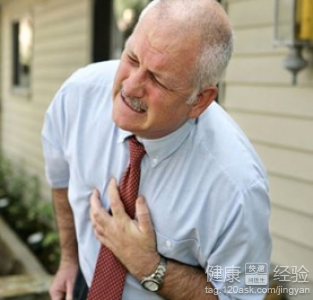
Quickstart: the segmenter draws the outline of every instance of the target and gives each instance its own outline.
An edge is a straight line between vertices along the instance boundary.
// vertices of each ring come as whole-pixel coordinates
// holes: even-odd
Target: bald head
[[[184,37],[192,35],[198,40],[197,58],[190,73],[195,89],[195,93],[208,86],[217,84],[231,57],[233,46],[233,33],[227,16],[224,10],[216,0],[153,0],[140,15],[139,23],[146,18],[156,18],[158,27],[170,32],[177,36],[181,36],[181,42],[184,42]]]

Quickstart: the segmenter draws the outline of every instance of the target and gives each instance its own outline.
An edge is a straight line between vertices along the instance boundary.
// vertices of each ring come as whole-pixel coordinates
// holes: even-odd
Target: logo
[[[245,266],[245,284],[248,285],[267,285],[268,283],[268,267],[267,263],[246,263]]]

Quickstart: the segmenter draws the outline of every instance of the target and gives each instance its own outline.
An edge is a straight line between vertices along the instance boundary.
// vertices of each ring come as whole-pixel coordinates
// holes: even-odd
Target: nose
[[[123,82],[123,88],[126,94],[129,96],[140,98],[144,96],[147,77],[147,76],[143,70],[137,69],[136,70],[132,70],[129,75]]]

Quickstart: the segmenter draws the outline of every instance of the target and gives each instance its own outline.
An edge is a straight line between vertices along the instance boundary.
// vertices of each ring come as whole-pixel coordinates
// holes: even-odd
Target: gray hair
[[[183,16],[183,22],[179,23],[178,31],[193,34],[199,34],[200,44],[200,52],[193,69],[190,73],[192,83],[194,87],[194,92],[187,102],[192,103],[203,89],[208,86],[216,85],[220,79],[230,60],[233,50],[233,45],[234,35],[226,13],[220,4],[215,0],[154,0],[143,10],[140,16],[139,21],[145,17],[150,10],[154,10],[158,12],[158,19],[167,20],[175,19],[175,15]]]

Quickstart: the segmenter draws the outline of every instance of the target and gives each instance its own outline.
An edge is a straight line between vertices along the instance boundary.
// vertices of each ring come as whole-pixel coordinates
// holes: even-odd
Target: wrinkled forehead
[[[176,53],[185,52],[198,54],[197,50],[200,48],[200,42],[199,35],[188,27],[188,31],[183,24],[182,20],[172,19],[160,19],[157,14],[157,13],[153,11],[149,12],[140,21],[137,25],[131,37],[131,40],[133,36],[137,43],[138,42],[148,43],[150,47],[166,53]]]
[[[194,49],[197,47],[191,47],[192,43],[188,42],[190,38],[185,39],[156,27],[150,26],[146,27],[144,23],[141,23],[135,30],[126,43],[126,53],[139,61],[142,67],[147,69],[165,82],[170,81],[171,83],[171,87],[183,87],[190,86],[191,78],[191,74],[198,53]]]

